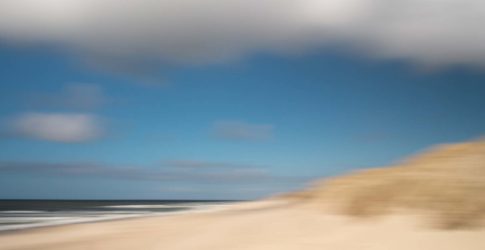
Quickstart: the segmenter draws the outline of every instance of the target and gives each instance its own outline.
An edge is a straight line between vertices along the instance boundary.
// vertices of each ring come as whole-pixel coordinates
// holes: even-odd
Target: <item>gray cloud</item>
[[[199,179],[213,181],[239,181],[237,180],[267,181],[274,178],[263,166],[259,166],[246,164],[241,164],[222,162],[199,161],[195,160],[171,160],[169,161],[163,161],[160,165],[161,168],[166,170],[166,174],[170,176],[176,176],[180,175],[184,178],[189,177],[195,179]]]
[[[238,168],[243,169],[247,168],[256,169],[263,168],[260,166],[256,166],[245,164],[240,164],[220,162],[209,162],[205,161],[187,160],[170,160],[166,161],[163,161],[161,165],[165,167],[185,168],[188,169],[218,169],[220,168],[224,169],[231,168],[236,169]]]
[[[93,115],[78,113],[25,113],[12,118],[8,122],[7,132],[12,136],[22,137],[35,139],[67,143],[75,143],[93,140],[102,135],[103,131],[101,123],[99,118]]]
[[[485,2],[478,0],[264,0],[141,0],[134,1],[101,0],[2,0],[0,4],[0,39],[7,42],[27,44],[57,45],[70,49],[76,53],[108,62],[114,62],[118,65],[129,65],[133,62],[155,62],[165,64],[185,64],[214,63],[237,59],[257,52],[282,53],[294,53],[318,48],[330,44],[344,45],[373,57],[399,58],[426,65],[468,64],[481,67],[485,67],[485,30],[481,27],[485,20]]]
[[[0,162],[0,173],[24,173],[41,175],[56,176],[89,177],[129,180],[156,181],[160,181],[184,183],[228,184],[255,183],[263,183],[270,184],[276,182],[302,182],[305,178],[300,178],[277,176],[271,174],[266,170],[262,168],[256,168],[249,166],[240,165],[236,168],[232,167],[228,168],[206,169],[192,169],[188,171],[181,169],[166,167],[161,167],[157,168],[113,166],[100,164],[84,163],[53,163],[31,162]],[[228,165],[234,166],[232,163]],[[205,163],[209,165],[212,163]]]
[[[218,137],[223,139],[234,140],[263,140],[270,139],[273,134],[273,126],[269,124],[251,124],[246,122],[240,121],[219,121],[214,124],[213,133]]]
[[[33,106],[37,107],[73,110],[92,110],[100,107],[107,102],[107,97],[103,93],[102,89],[98,85],[82,83],[72,83],[64,86],[64,88],[57,92],[53,93],[33,93],[29,95],[29,100]]]

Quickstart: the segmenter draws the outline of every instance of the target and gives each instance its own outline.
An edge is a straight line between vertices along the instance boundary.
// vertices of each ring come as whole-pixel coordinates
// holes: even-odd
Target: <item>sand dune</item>
[[[390,167],[365,170],[316,183],[306,190],[263,201],[237,204],[220,211],[95,223],[63,226],[0,234],[0,249],[68,249],[145,249],[194,250],[267,250],[314,249],[344,250],[367,249],[386,250],[390,249],[463,250],[485,250],[485,229],[481,227],[485,209],[485,142],[481,140],[457,145],[442,145]]]
[[[405,160],[394,166],[364,170],[344,176],[322,181],[313,185],[310,189],[304,191],[297,195],[302,201],[309,202],[317,206],[330,204],[333,211],[355,216],[366,216],[405,211],[420,215],[437,227],[450,229],[482,226],[485,213],[485,140],[479,140],[466,143],[437,146],[419,155]]]

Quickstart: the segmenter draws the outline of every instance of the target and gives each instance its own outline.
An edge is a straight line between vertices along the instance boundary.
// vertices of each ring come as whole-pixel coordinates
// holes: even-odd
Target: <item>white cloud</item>
[[[43,140],[70,143],[82,142],[92,140],[98,138],[102,133],[102,129],[98,118],[92,115],[86,114],[49,113],[26,113],[13,118],[9,123],[12,134],[23,137]]]
[[[211,63],[235,59],[261,51],[283,53],[317,48],[329,43],[344,44],[371,56],[389,58],[401,58],[428,65],[467,64],[485,67],[485,29],[481,27],[485,20],[485,1],[477,0],[265,0],[144,0],[128,1],[106,0],[1,0],[0,5],[0,39],[17,43],[45,44],[60,45],[108,62],[126,64],[148,60],[164,63]]]
[[[213,130],[216,136],[220,138],[231,140],[265,140],[271,138],[273,133],[273,126],[269,124],[251,124],[246,122],[240,121],[219,121],[214,124]]]

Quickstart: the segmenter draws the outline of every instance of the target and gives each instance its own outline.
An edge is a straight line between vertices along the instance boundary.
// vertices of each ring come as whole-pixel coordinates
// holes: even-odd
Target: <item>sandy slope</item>
[[[318,249],[345,250],[378,249],[387,250],[391,249],[462,250],[485,249],[485,230],[457,230],[453,231],[437,230],[422,227],[411,217],[399,216],[387,217],[376,220],[357,220],[347,217],[325,214],[318,210],[297,205],[266,202],[240,205],[223,211],[205,213],[146,218],[54,227],[0,235],[0,249],[129,249],[210,250],[247,249],[255,250]]]
[[[403,210],[411,210],[415,213],[419,213],[432,226],[446,229],[471,228],[485,226],[485,139],[481,139],[464,143],[443,145],[436,146],[416,156],[411,157],[392,166],[358,171],[319,182],[315,184],[311,188],[300,193],[300,203],[312,203],[317,206],[331,204],[336,211],[344,214],[361,217],[394,213]]]

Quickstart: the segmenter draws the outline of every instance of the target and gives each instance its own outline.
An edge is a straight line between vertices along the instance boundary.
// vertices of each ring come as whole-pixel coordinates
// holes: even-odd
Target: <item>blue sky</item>
[[[39,43],[35,33],[27,33],[33,37],[9,33],[0,26],[0,198],[125,199],[250,199],[301,188],[310,181],[360,168],[388,165],[437,143],[454,142],[477,138],[485,133],[485,74],[476,58],[456,53],[442,54],[417,55],[389,47],[398,56],[369,56],[370,47],[363,52],[354,52],[355,46],[310,46],[314,41],[296,39],[290,43],[264,38],[257,47],[249,36],[262,37],[259,29],[237,26],[243,33],[217,34],[222,41],[219,49],[196,47],[209,38],[190,33],[195,40],[183,45],[185,53],[171,54],[174,49],[161,38],[151,38],[150,43],[133,41],[134,46],[114,42],[106,54],[98,49],[104,44],[77,47],[66,41],[53,42],[45,38]],[[409,45],[415,52],[427,47],[427,41]],[[230,39],[241,34],[248,42],[239,44]],[[136,50],[140,44],[149,47],[148,52]],[[118,45],[124,53],[110,54]],[[266,42],[279,49],[267,49]],[[287,35],[302,37],[301,32]]]

